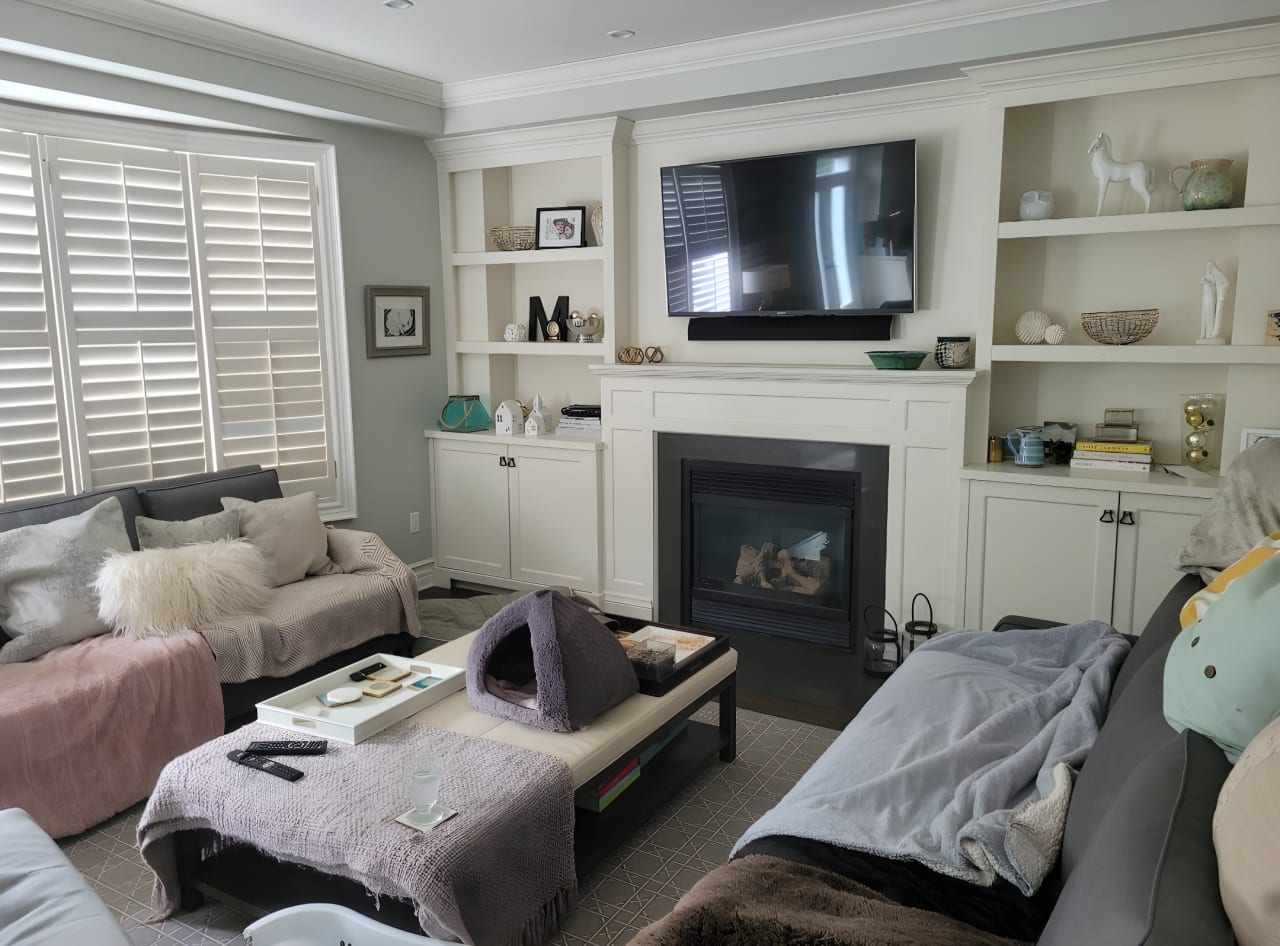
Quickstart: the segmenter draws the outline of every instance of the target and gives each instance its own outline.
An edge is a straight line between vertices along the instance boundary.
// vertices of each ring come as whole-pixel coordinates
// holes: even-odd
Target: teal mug
[[[1009,432],[1006,436],[1006,442],[1012,454],[1016,465],[1039,467],[1044,465],[1045,459],[1044,441],[1040,435],[1038,428],[1019,428]]]

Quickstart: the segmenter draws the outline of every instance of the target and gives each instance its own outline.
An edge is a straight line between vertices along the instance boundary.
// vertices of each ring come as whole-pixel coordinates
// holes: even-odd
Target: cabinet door
[[[574,589],[594,593],[600,585],[599,476],[598,452],[516,446],[510,448],[514,466],[510,471],[511,547],[511,578],[534,583],[566,585]]]
[[[1210,502],[1206,499],[1153,495],[1124,492],[1120,496],[1116,559],[1114,616],[1112,622],[1119,631],[1132,634],[1141,634],[1154,610],[1181,575],[1174,567],[1173,560]]]
[[[970,485],[969,531],[967,545],[966,626],[991,629],[1004,615],[1014,614],[1072,623],[1092,619],[1111,620],[1116,528],[1114,521],[1118,497],[1115,491],[973,481]],[[1100,521],[1110,509],[1112,522]]]
[[[510,528],[508,508],[508,469],[500,461],[507,456],[503,445],[435,439],[435,476],[434,499],[436,559],[440,566],[487,576],[510,578]]]

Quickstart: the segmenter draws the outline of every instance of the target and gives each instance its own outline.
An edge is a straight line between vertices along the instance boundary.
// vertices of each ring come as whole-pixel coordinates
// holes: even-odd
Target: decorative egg
[[[1184,441],[1189,448],[1204,450],[1202,449],[1208,446],[1208,436],[1198,430],[1194,430],[1186,436]]]
[[[1188,463],[1194,466],[1204,463],[1208,457],[1205,451],[1198,449],[1190,449],[1185,452],[1184,456]]]
[[[1198,410],[1187,412],[1185,416],[1186,421],[1190,426],[1198,428],[1204,425],[1205,420],[1204,415]]]
[[[504,330],[504,340],[508,342],[523,342],[528,340],[528,330],[526,326],[518,322],[514,322],[507,325]]]
[[[1015,325],[1015,335],[1022,344],[1039,344],[1045,340],[1046,331],[1052,323],[1049,314],[1039,310],[1028,310],[1019,317]]]
[[[1067,334],[1065,327],[1057,324],[1051,324],[1045,331],[1044,338],[1045,342],[1051,345],[1056,345],[1061,344],[1066,340]]]

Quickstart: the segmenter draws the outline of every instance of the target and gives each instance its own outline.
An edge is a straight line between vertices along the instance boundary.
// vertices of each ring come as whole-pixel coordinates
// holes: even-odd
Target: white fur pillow
[[[258,611],[268,602],[267,565],[261,552],[247,540],[237,539],[193,544],[170,549],[154,549],[115,555],[105,561],[97,576],[96,587],[100,600],[99,617],[120,635],[136,638],[167,635],[196,627],[225,616]]]

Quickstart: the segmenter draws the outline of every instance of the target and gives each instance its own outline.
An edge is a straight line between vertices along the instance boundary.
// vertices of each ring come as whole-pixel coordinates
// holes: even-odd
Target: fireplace
[[[656,439],[657,559],[658,620],[727,633],[739,655],[739,705],[831,726],[842,726],[866,698],[872,685],[860,669],[861,611],[884,604],[889,448],[885,446],[774,439],[710,436],[659,432]]]
[[[687,459],[682,461],[682,505],[683,509],[681,623],[689,626],[751,632],[853,650],[857,599],[854,537],[861,475],[851,472]]]

